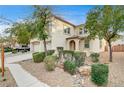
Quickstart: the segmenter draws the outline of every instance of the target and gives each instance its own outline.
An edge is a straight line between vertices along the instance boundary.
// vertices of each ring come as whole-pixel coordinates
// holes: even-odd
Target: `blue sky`
[[[84,5],[66,5],[68,6],[64,5],[57,5],[59,6],[55,5],[57,6],[50,6],[52,11],[55,15],[59,16],[68,21],[76,25],[82,24],[85,23],[86,19],[86,14],[87,16],[88,11],[94,7],[96,6]],[[31,16],[33,12],[34,8],[32,6],[28,5],[0,5],[0,16],[2,16],[15,22],[16,22]],[[4,30],[4,29],[8,27],[8,25],[1,25],[0,23],[0,34],[2,34]]]
[[[84,5],[78,6],[80,5],[75,6],[69,5],[71,6],[64,6],[66,5],[62,6],[58,5],[59,6],[52,6],[52,8],[51,8],[54,14],[55,14],[75,24],[76,25],[83,23],[85,23],[86,17],[87,12],[92,8],[95,6],[88,6]],[[22,5],[22,6],[15,5],[5,6],[4,5],[2,6],[1,4],[0,9],[0,16],[4,16],[4,17],[12,20],[15,21],[25,18],[28,16],[30,16],[32,14],[33,10],[32,6],[28,5],[26,6]]]

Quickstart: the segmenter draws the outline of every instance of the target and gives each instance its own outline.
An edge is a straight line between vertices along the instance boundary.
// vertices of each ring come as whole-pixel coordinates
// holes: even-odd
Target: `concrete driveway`
[[[11,63],[22,61],[30,59],[32,59],[32,52],[29,52],[27,53],[20,54],[16,55],[18,54],[10,56],[5,56],[5,62],[6,64]]]
[[[32,59],[32,52],[26,52],[28,53],[24,53],[14,54],[10,54],[6,53],[8,54],[5,53],[5,67],[6,65],[6,64],[13,63],[26,60],[31,59]],[[1,65],[1,52],[0,54],[0,67]]]

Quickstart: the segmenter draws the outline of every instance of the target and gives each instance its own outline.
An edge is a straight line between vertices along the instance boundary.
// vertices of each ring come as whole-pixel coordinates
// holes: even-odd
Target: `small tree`
[[[47,55],[46,38],[47,40],[48,37],[48,26],[51,21],[51,13],[49,8],[48,7],[34,6],[35,10],[33,14],[34,25],[32,26],[34,30],[35,34],[33,34],[37,36],[39,40],[43,40],[45,55],[46,57]]]
[[[29,33],[26,31],[19,31],[17,38],[17,42],[20,44],[25,44],[23,45],[29,44],[30,40],[29,42],[30,38],[29,40],[30,36]]]
[[[87,26],[85,26],[89,33],[90,34],[89,37],[94,39],[95,38],[98,36],[101,39],[105,39],[107,41],[109,48],[109,61],[112,62],[112,48],[111,48],[112,46],[111,45],[112,41],[118,39],[119,35],[120,32],[124,31],[124,7],[122,6],[99,6],[95,8],[90,11],[89,12],[87,16],[86,25]]]
[[[5,31],[7,32],[5,33],[10,33],[10,36],[13,41],[13,37],[14,38],[16,39],[16,43],[17,42],[20,44],[25,44],[23,45],[29,44],[30,40],[30,32],[27,25],[26,26],[27,23],[26,22],[22,23],[21,22],[19,23],[13,23],[13,25]]]

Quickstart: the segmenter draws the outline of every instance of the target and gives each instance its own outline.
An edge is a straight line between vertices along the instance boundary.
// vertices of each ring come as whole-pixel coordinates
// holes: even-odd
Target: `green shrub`
[[[86,54],[85,52],[77,52],[69,50],[64,50],[63,53],[64,59],[70,61],[74,61],[77,67],[78,66],[79,67],[83,65],[85,60]]]
[[[55,68],[57,58],[58,57],[54,56],[49,55],[51,56],[46,56],[44,60],[45,64],[46,70],[51,71],[53,71]]]
[[[66,54],[72,54],[73,56],[74,51],[70,50],[64,50],[63,53]]]
[[[47,55],[51,55],[56,51],[54,50],[48,50],[47,53]]]
[[[45,57],[45,53],[43,52],[35,52],[37,53],[33,53],[33,58],[34,62],[39,63],[39,62],[43,62],[43,61]]]
[[[84,52],[74,52],[73,57],[74,55],[76,67],[77,66],[79,67],[83,65],[85,61],[86,53]]]
[[[5,49],[4,47],[4,52],[12,52],[12,48],[6,47]]]
[[[43,61],[45,57],[45,52],[37,52],[33,53],[33,58],[34,62],[39,63],[39,62],[43,62]],[[51,55],[56,51],[54,50],[48,50],[47,53],[47,55]]]
[[[99,86],[107,84],[108,80],[108,74],[109,72],[108,65],[102,64],[93,64],[91,70],[91,78],[93,82]]]
[[[64,64],[64,70],[68,72],[73,75],[74,73],[75,75],[76,69],[76,64],[73,62],[69,61],[65,61]]]
[[[99,56],[101,56],[97,53],[92,53],[90,56],[92,61],[95,62],[99,62]]]

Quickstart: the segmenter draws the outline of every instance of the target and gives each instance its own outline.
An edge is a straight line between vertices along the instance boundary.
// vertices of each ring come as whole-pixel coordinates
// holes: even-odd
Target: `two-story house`
[[[47,49],[49,50],[54,49],[55,51],[57,47],[62,47],[65,49],[63,50],[68,50],[83,51],[87,53],[88,55],[91,52],[97,52],[104,51],[104,47],[106,43],[105,42],[104,40],[100,40],[97,38],[93,40],[90,40],[87,38],[88,34],[87,30],[84,29],[84,25],[82,24],[77,26],[59,17],[55,16],[52,18],[54,19],[51,24],[49,28],[50,28],[49,34],[49,38],[47,40]],[[43,41],[39,41],[38,39],[34,39],[30,41],[30,47],[31,51],[35,52],[40,51],[44,51]]]

